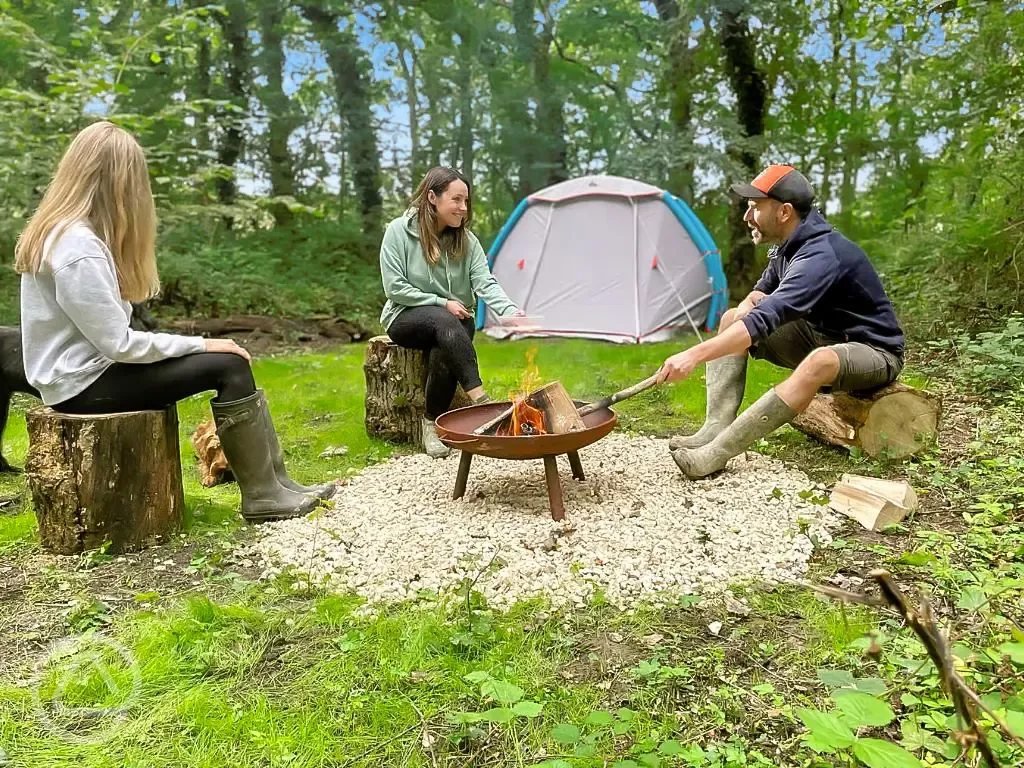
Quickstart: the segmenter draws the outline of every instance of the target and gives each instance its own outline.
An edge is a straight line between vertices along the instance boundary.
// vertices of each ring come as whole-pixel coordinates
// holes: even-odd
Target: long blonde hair
[[[66,151],[35,213],[18,239],[15,251],[15,269],[22,273],[36,273],[44,261],[43,245],[52,231],[56,240],[67,227],[76,221],[86,221],[94,233],[105,243],[113,258],[122,298],[129,301],[143,301],[158,293],[159,281],[155,256],[156,215],[146,160],[142,148],[128,132],[104,120],[93,124],[78,133]]]
[[[428,172],[417,188],[410,205],[416,212],[419,228],[419,234],[425,257],[430,264],[438,264],[443,246],[454,260],[460,259],[466,253],[468,237],[467,233],[472,217],[472,195],[469,180],[458,171],[449,167],[435,167]],[[459,180],[466,184],[467,189],[470,193],[467,198],[467,213],[459,228],[448,227],[439,235],[437,231],[437,209],[429,200],[428,193],[432,191],[439,198],[454,180]]]

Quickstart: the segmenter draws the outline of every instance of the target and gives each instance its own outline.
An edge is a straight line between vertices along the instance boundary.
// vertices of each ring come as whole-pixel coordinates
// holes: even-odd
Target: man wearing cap
[[[804,410],[822,386],[835,391],[873,390],[894,381],[903,367],[904,336],[879,276],[862,249],[835,230],[812,205],[814,193],[807,179],[790,165],[770,165],[749,184],[735,184],[731,189],[747,202],[745,218],[754,242],[775,244],[764,273],[740,304],[723,315],[719,335],[666,359],[659,373],[659,383],[684,380],[701,363],[706,363],[707,408],[705,423],[697,433],[669,441],[673,457],[683,473],[694,480],[722,469],[730,459]],[[744,392],[748,354],[794,371],[791,375],[736,417]]]

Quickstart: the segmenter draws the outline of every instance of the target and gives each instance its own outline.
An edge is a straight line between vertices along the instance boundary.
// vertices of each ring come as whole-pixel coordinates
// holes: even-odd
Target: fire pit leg
[[[570,451],[567,455],[572,469],[572,473],[574,478],[581,481],[586,480],[578,452],[579,451]]]
[[[458,499],[463,497],[467,486],[468,476],[473,454],[467,451],[463,450],[461,454],[460,462],[453,496],[453,500]]]
[[[543,458],[545,469],[546,480],[552,519],[556,521],[560,521],[564,519],[564,509],[562,493],[555,456],[544,456]]]

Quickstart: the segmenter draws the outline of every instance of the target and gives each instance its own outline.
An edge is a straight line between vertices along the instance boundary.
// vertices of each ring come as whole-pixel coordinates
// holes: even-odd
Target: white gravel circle
[[[689,594],[713,595],[741,582],[798,579],[805,571],[816,540],[826,544],[838,521],[826,507],[801,497],[826,493],[803,473],[754,452],[739,456],[718,476],[694,482],[683,477],[670,457],[666,440],[613,433],[580,453],[587,480],[574,481],[565,456],[558,459],[567,515],[561,524],[550,519],[542,461],[506,461],[474,456],[465,498],[451,501],[459,453],[438,461],[421,454],[400,456],[363,470],[338,490],[334,509],[307,518],[269,523],[238,554],[261,563],[267,578],[288,569],[334,591],[355,591],[372,605],[454,590],[468,577],[493,607],[505,608],[524,598],[546,595],[554,606],[583,605],[598,588],[611,603],[627,609],[641,600],[658,604]]]

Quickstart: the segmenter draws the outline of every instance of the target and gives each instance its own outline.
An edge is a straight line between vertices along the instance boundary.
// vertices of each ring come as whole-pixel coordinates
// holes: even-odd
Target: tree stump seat
[[[365,402],[365,426],[367,434],[387,441],[419,445],[422,441],[422,419],[425,413],[425,386],[427,375],[427,356],[423,351],[404,348],[396,344],[385,334],[370,339],[367,344],[364,365],[366,387]],[[460,386],[456,391],[450,408],[463,407],[472,404]]]
[[[29,447],[26,463],[26,477],[36,514],[42,546],[54,552],[68,555],[99,547],[109,541],[108,553],[130,552],[152,545],[181,528],[184,506],[176,406],[164,410],[81,416],[60,414],[47,407],[35,407],[26,413]]]

